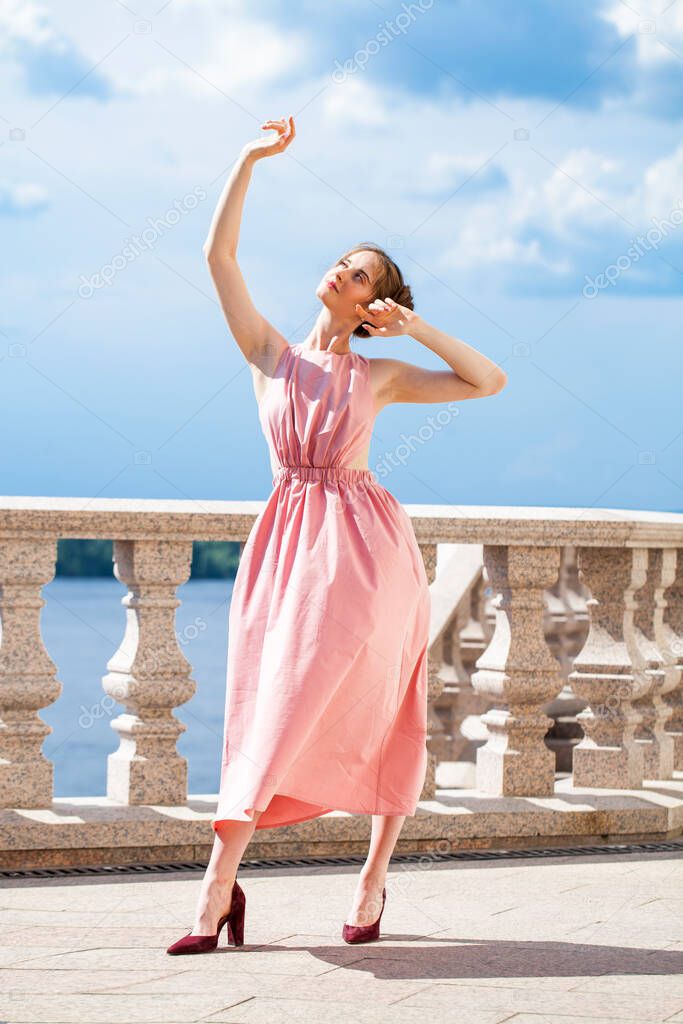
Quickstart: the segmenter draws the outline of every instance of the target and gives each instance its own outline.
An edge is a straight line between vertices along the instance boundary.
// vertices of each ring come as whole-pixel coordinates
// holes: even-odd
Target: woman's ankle
[[[383,888],[386,880],[386,872],[381,869],[374,867],[364,867],[360,870],[359,881],[369,888]]]
[[[219,873],[207,868],[204,878],[204,884],[212,889],[223,890],[229,893],[231,892],[236,879],[236,875],[227,875],[223,873]]]
[[[193,930],[201,934],[212,932],[216,928],[219,918],[232,909],[232,885],[226,885],[216,886],[209,882],[202,890],[195,911],[195,922]]]
[[[224,907],[228,910],[231,902],[234,879],[208,875],[204,878],[198,901],[198,914],[209,912],[216,907]]]

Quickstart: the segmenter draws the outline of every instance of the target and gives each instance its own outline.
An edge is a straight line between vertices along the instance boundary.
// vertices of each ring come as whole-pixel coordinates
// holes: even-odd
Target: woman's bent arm
[[[481,353],[460,339],[453,337],[422,321],[419,327],[411,330],[411,335],[441,356],[453,368],[449,370],[432,370],[392,358],[374,358],[378,408],[393,403],[442,403],[487,397],[499,393],[507,382],[507,376],[503,370]]]
[[[364,327],[371,336],[384,337],[409,335],[442,358],[452,369],[445,371],[430,370],[392,358],[377,358],[373,360],[373,380],[377,408],[395,402],[445,402],[484,397],[496,394],[504,388],[507,382],[507,375],[497,364],[460,339],[452,336],[428,323],[413,310],[388,297],[384,300],[376,299],[366,308],[361,304],[356,305]]]
[[[415,366],[407,373],[399,371],[396,375],[395,384],[399,401],[445,401],[492,396],[500,392],[507,384],[507,375],[495,362],[462,340],[445,332],[417,317],[410,330],[412,337],[439,356],[451,367],[451,371],[420,371]]]

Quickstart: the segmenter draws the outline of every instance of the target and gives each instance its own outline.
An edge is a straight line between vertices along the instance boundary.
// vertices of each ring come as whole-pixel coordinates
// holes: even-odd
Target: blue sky
[[[238,257],[258,308],[293,342],[303,340],[316,317],[316,283],[340,250],[364,240],[385,245],[400,263],[424,318],[480,349],[506,369],[509,385],[495,398],[460,403],[456,417],[425,441],[417,434],[439,406],[395,404],[377,417],[370,467],[394,453],[409,452],[382,482],[404,502],[683,509],[680,301],[683,279],[683,3],[478,2],[360,3],[173,1],[43,4],[10,0],[0,10],[0,76],[5,103],[0,114],[0,222],[6,259],[0,294],[0,410],[6,437],[0,459],[5,494],[263,500],[272,480],[248,370],[224,322],[201,252],[214,207],[235,157],[265,119],[295,113],[299,135],[284,155],[256,164],[245,207]],[[443,364],[411,338],[354,341],[366,356],[389,354],[439,369]],[[93,286],[106,268],[111,268],[107,285]]]

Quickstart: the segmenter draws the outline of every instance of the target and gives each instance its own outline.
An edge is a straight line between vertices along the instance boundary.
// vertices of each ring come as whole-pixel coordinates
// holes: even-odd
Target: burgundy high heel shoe
[[[380,921],[384,908],[386,897],[386,889],[384,888],[382,892],[382,905],[379,916],[376,921],[368,925],[358,926],[351,925],[344,923],[342,931],[342,936],[345,941],[352,944],[367,942],[379,938],[380,930]]]
[[[211,935],[193,935],[189,933],[168,947],[166,952],[171,955],[204,953],[214,950],[217,946],[220,933],[224,925],[228,924],[227,939],[227,945],[232,940],[233,945],[238,946],[244,945],[244,922],[246,899],[244,892],[235,879],[232,891],[231,908],[229,912],[221,917],[218,924],[216,933]]]

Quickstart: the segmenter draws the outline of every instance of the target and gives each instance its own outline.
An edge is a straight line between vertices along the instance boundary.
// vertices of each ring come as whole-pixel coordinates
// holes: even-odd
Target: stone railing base
[[[445,853],[467,849],[504,849],[673,839],[683,835],[683,771],[675,771],[673,780],[648,780],[641,791],[574,788],[569,777],[556,781],[554,797],[489,797],[476,790],[438,789],[436,800],[420,802],[416,816],[407,819],[395,850],[399,853]],[[0,810],[0,870],[207,861],[214,841],[209,818],[217,805],[215,795],[194,795],[184,806],[122,805],[103,797],[57,798],[50,810],[14,809]],[[370,817],[333,812],[311,821],[269,830],[256,830],[244,858],[365,855],[370,831]]]

